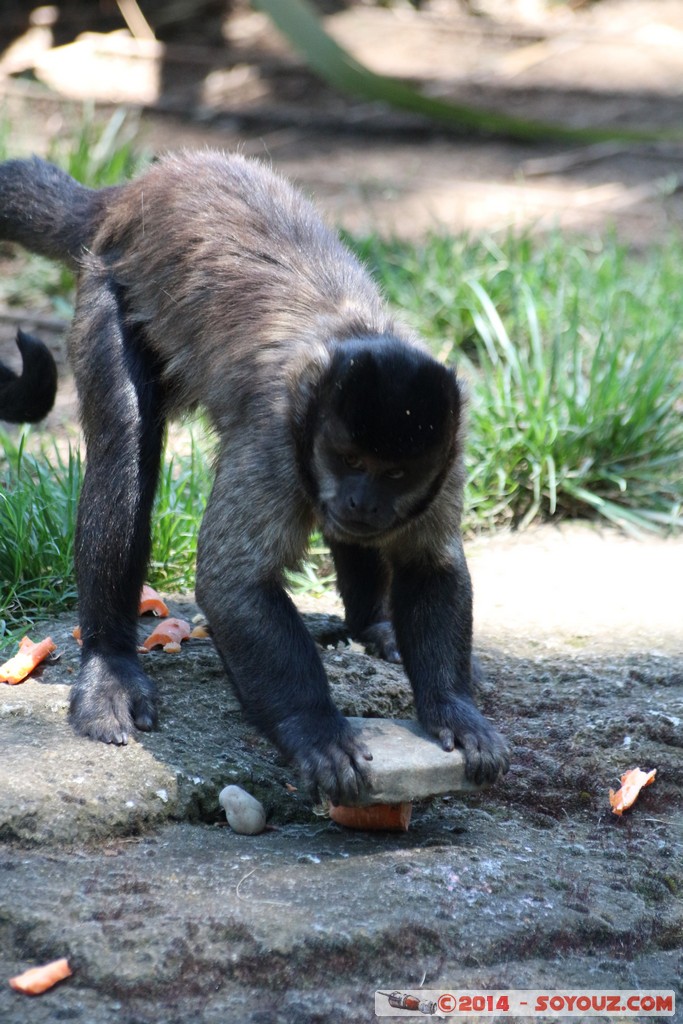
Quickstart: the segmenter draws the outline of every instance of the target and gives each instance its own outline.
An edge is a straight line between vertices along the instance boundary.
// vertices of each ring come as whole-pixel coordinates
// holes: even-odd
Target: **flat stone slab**
[[[462,750],[444,751],[436,739],[426,732],[417,721],[406,719],[383,719],[349,717],[347,720],[355,731],[361,735],[373,756],[373,761],[369,762],[370,776],[370,792],[366,804],[390,804],[408,802],[438,795],[477,791],[483,788],[465,778],[465,759]]]

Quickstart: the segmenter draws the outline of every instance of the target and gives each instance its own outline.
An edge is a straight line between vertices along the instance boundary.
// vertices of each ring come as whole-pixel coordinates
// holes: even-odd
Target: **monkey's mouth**
[[[342,540],[351,539],[355,541],[369,541],[383,536],[392,530],[395,524],[391,523],[379,525],[356,519],[343,519],[334,514],[328,507],[323,507],[325,532]]]

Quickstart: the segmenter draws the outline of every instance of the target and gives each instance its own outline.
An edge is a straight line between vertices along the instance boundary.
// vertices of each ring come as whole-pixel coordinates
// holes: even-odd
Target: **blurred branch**
[[[136,0],[117,0],[117,5],[124,20],[132,36],[137,39],[144,39],[155,40],[155,35],[154,31],[145,17]]]
[[[613,140],[632,143],[683,139],[682,134],[616,127],[588,127],[578,128],[519,118],[502,113],[450,102],[426,96],[395,78],[375,73],[359,62],[327,33],[314,9],[307,0],[251,0],[253,7],[266,13],[277,28],[303,57],[310,68],[331,85],[343,92],[354,94],[369,101],[377,101],[430,118],[447,127],[529,141],[550,140],[580,143],[595,143]]]

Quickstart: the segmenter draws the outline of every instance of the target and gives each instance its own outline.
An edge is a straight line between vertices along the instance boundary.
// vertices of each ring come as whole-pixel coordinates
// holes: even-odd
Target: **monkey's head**
[[[460,390],[454,374],[423,351],[389,336],[348,340],[338,344],[318,389],[312,448],[312,471],[325,532],[332,538],[350,543],[373,543],[415,517],[427,507],[437,493],[455,456],[462,401]]]

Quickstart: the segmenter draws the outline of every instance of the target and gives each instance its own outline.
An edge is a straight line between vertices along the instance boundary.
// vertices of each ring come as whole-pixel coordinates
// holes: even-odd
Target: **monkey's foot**
[[[465,777],[477,784],[492,783],[500,776],[506,773],[509,767],[510,753],[508,743],[494,728],[469,699],[453,697],[419,708],[418,716],[423,726],[438,739],[444,750],[451,751],[457,745],[463,749],[465,756]]]
[[[363,631],[359,638],[367,647],[370,653],[375,655],[390,663],[398,664],[402,661],[393,627],[390,621],[381,621],[373,624]]]
[[[352,730],[340,712],[305,711],[293,714],[280,723],[277,729],[277,741],[282,750],[298,767],[304,787],[315,804],[327,796],[335,806],[341,804],[353,805],[361,799],[368,785],[369,774],[366,762],[372,760],[372,755],[363,741]]]
[[[116,745],[125,745],[134,729],[149,731],[157,725],[156,696],[155,684],[142,670],[135,659],[128,656],[94,654],[84,663],[71,691],[69,717],[74,730],[80,735]]]

